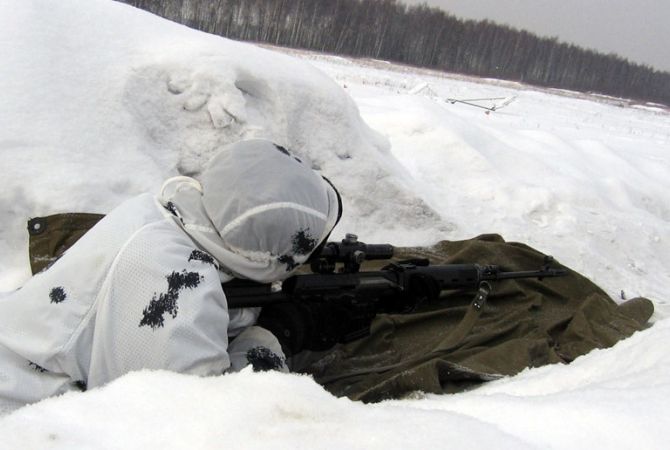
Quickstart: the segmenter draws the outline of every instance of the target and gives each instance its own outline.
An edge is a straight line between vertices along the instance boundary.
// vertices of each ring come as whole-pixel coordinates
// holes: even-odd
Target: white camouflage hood
[[[209,162],[198,181],[188,177],[177,177],[167,180],[162,189],[160,202],[177,216],[181,226],[199,245],[219,262],[224,270],[235,276],[262,282],[270,282],[286,278],[301,264],[305,262],[314,249],[329,235],[337,221],[340,207],[335,189],[318,174],[284,149],[266,140],[256,139],[239,142],[225,147]]]

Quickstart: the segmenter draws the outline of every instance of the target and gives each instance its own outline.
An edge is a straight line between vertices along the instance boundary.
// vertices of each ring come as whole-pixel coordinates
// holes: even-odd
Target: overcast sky
[[[556,36],[562,41],[568,42],[607,53],[613,52],[634,62],[646,64],[658,69],[670,71],[670,0],[399,0],[409,4],[427,3],[432,6],[439,6],[458,17],[482,20],[486,19],[524,29],[542,36]]]

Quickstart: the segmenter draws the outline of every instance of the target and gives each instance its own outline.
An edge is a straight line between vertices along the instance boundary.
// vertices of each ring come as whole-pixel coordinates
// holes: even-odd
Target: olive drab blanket
[[[568,269],[568,275],[556,278],[506,280],[494,283],[493,291],[482,308],[473,307],[474,291],[452,291],[444,293],[437,302],[423,305],[412,314],[380,315],[373,321],[370,336],[335,348],[317,357],[308,358],[299,370],[312,375],[315,380],[335,395],[368,402],[401,397],[412,392],[449,393],[463,391],[483,382],[518,373],[525,368],[557,363],[568,363],[596,348],[606,348],[644,328],[653,312],[653,304],[645,298],[637,298],[618,304],[596,285],[577,273]],[[461,241],[442,241],[429,248],[397,248],[395,259],[429,258],[432,264],[476,263],[497,265],[507,271],[530,270],[543,266],[545,255],[523,244],[505,242],[499,235],[484,235],[473,239]],[[34,272],[42,270],[60,255],[103,216],[77,213],[57,215],[31,220],[29,224],[30,239],[29,244],[31,266]],[[378,269],[383,262],[365,262],[362,270]]]
[[[474,292],[450,292],[443,295],[437,304],[428,305],[413,314],[393,315],[378,315],[372,324],[370,336],[337,348],[304,369],[333,394],[365,401],[375,401],[398,397],[417,390],[434,393],[459,392],[486,381],[517,373],[526,368],[556,363],[568,363],[593,349],[609,347],[644,327],[653,312],[653,304],[647,299],[637,298],[618,305],[599,288],[584,277],[566,268],[569,275],[557,278],[506,280],[497,282],[484,307],[478,310],[472,306]],[[509,271],[532,269],[542,266],[545,255],[523,244],[505,242],[499,235],[485,235],[469,240],[449,242],[443,241],[430,248],[399,249],[395,254],[399,260],[427,256],[432,264],[469,263],[496,264]]]
[[[43,270],[56,260],[104,216],[99,214],[79,213],[63,213],[45,217],[32,218],[28,222],[29,244],[29,255],[32,274],[38,273]]]

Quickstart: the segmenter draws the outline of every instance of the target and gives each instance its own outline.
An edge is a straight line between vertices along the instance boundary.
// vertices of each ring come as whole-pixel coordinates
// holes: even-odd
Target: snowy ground
[[[670,348],[670,305],[667,293],[670,283],[670,113],[661,107],[558,91],[545,91],[507,82],[471,79],[387,64],[284,50],[269,50],[202,34],[108,0],[0,1],[0,84],[4,91],[0,109],[0,173],[4,184],[0,200],[0,292],[17,288],[29,277],[24,222],[29,217],[65,211],[107,212],[129,196],[159,189],[162,179],[177,173],[197,174],[204,162],[223,144],[247,137],[268,137],[294,150],[329,177],[343,192],[346,214],[338,232],[355,231],[363,241],[426,245],[439,239],[460,239],[491,232],[532,245],[593,279],[614,297],[646,295],[657,303],[656,325],[609,350],[595,351],[569,365],[534,369],[465,394],[416,398],[367,406],[330,396],[306,376],[242,373],[208,379],[149,372],[130,374],[102,389],[47,400],[0,417],[1,448],[233,447],[238,448],[548,448],[665,448],[670,424]],[[492,114],[445,98],[517,97],[510,105]]]
[[[554,90],[543,90],[499,80],[477,80],[368,60],[356,61],[337,57],[290,51],[328,73],[354,98],[366,123],[389,139],[392,153],[409,174],[408,183],[450,225],[449,239],[468,238],[480,233],[499,232],[508,240],[522,241],[553,255],[605,288],[613,296],[648,296],[665,304],[670,280],[670,242],[668,235],[670,216],[670,109],[635,104],[623,100]],[[469,105],[449,103],[446,99],[504,98],[515,97],[511,104],[491,114]],[[415,242],[416,236],[394,235],[395,242]],[[476,102],[485,106],[503,103],[499,100]],[[387,235],[387,229],[376,232]]]

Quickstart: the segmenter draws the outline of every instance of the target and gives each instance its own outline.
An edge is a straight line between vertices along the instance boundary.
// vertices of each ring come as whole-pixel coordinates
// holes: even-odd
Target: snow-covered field
[[[389,139],[393,155],[408,173],[407,183],[449,225],[448,239],[465,239],[481,233],[498,232],[508,240],[525,242],[553,255],[605,288],[613,297],[645,295],[665,303],[670,282],[669,236],[670,224],[670,109],[634,104],[623,100],[554,90],[549,91],[498,80],[478,80],[373,61],[362,61],[291,51],[329,74],[354,98],[366,123]],[[453,104],[446,99],[512,98],[511,104],[488,114],[482,109],[460,103]],[[422,237],[393,234],[396,242],[414,242]],[[474,102],[484,106],[502,104],[503,100]],[[384,228],[375,235],[389,236]]]
[[[65,211],[107,212],[126,198],[145,191],[156,191],[164,178],[179,173],[194,174],[221,145],[247,137],[268,137],[293,150],[330,178],[343,193],[346,211],[337,233],[356,232],[363,241],[426,245],[440,239],[460,239],[491,232],[530,244],[591,278],[616,298],[646,295],[656,302],[655,325],[610,349],[593,352],[566,366],[548,366],[495,382],[466,394],[422,396],[370,406],[334,398],[305,376],[247,372],[208,379],[158,372],[132,373],[101,389],[67,395],[19,409],[0,418],[0,448],[219,448],[551,448],[666,448],[669,433],[670,313],[670,112],[661,107],[560,91],[547,91],[507,82],[453,76],[384,63],[253,46],[203,34],[108,0],[4,0],[0,2],[0,87],[0,153],[3,188],[0,197],[0,292],[15,289],[28,279],[26,218]],[[499,98],[516,97],[507,107],[491,113],[444,99]]]

